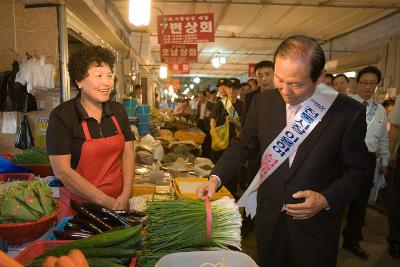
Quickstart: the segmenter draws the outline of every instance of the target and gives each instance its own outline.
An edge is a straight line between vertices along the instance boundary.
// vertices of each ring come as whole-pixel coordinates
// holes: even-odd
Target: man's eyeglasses
[[[367,85],[371,87],[374,87],[378,85],[378,82],[374,81],[369,81],[371,82],[365,81],[360,81],[359,84],[363,86],[367,86]]]

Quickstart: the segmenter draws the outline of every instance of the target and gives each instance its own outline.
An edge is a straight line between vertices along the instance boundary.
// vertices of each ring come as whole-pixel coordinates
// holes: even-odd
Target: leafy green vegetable
[[[50,163],[49,158],[47,154],[43,149],[37,148],[34,148],[25,150],[20,154],[18,154],[13,157],[13,161],[16,163],[21,164],[46,164]]]
[[[0,192],[0,223],[14,223],[36,221],[42,217],[50,215],[56,210],[56,205],[51,193],[50,188],[40,179],[35,179],[30,181],[16,181],[0,184],[1,189]]]

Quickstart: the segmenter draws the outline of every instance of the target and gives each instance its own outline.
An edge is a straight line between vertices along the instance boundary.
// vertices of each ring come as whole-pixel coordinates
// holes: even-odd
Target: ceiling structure
[[[223,77],[232,77],[242,75],[247,72],[249,63],[256,63],[262,60],[271,60],[274,52],[279,43],[287,37],[296,34],[302,34],[312,36],[322,44],[334,38],[372,23],[400,10],[400,2],[385,0],[337,1],[333,0],[283,1],[249,0],[152,0],[151,19],[149,26],[141,28],[133,26],[128,20],[128,0],[112,0],[111,3],[129,29],[133,32],[145,32],[149,37],[149,44],[151,51],[152,64],[160,64],[160,46],[157,39],[157,15],[174,15],[200,13],[214,13],[215,37],[215,43],[198,43],[198,63],[190,63],[190,75]],[[227,57],[227,64],[215,69],[211,64],[211,59],[218,54]]]

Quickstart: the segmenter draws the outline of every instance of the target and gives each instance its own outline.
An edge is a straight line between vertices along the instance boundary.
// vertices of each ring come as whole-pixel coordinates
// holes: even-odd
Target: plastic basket
[[[197,195],[193,189],[193,192],[187,192],[183,190],[184,189],[179,187],[184,183],[190,183],[192,184],[191,188],[197,188],[197,186],[208,181],[208,179],[206,178],[175,178],[173,181],[173,186],[175,190],[176,195],[180,198],[183,199],[188,199],[195,200],[197,199]],[[216,200],[226,196],[230,198],[233,198],[231,194],[227,188],[223,186],[219,191],[215,193],[211,200]]]
[[[8,182],[15,181],[22,181],[31,180],[35,179],[35,175],[31,173],[4,173],[0,174],[0,181]]]
[[[155,265],[155,267],[165,267],[188,266],[219,266],[242,267],[244,266],[249,267],[257,267],[257,265],[251,257],[241,252],[226,250],[222,250],[220,251],[201,251],[185,252],[173,253],[165,256],[160,259]]]
[[[46,240],[42,241],[39,241],[35,242],[30,245],[25,249],[17,256],[15,258],[16,260],[25,266],[26,266],[33,260],[37,257],[56,247],[67,244],[74,241],[68,240]],[[129,267],[136,267],[137,257],[133,257]]]
[[[5,153],[0,153],[0,157],[2,157],[6,159],[7,160],[12,160],[13,156],[11,154]]]
[[[31,244],[26,248],[18,255],[15,258],[16,260],[25,266],[27,266],[32,260],[41,255],[45,253],[49,250],[57,247],[71,242],[71,240],[45,240],[41,241],[38,241]]]
[[[16,164],[19,166],[24,167],[30,169],[32,173],[36,175],[41,177],[54,176],[54,173],[50,164]]]
[[[39,238],[51,227],[54,225],[55,221],[61,210],[59,205],[56,201],[57,207],[55,212],[49,216],[44,217],[34,222],[28,222],[9,224],[0,224],[0,235],[2,239],[6,240],[9,244],[13,245],[17,245],[29,242]]]

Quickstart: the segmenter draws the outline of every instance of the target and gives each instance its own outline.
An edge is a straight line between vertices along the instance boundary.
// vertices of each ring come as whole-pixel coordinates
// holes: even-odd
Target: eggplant
[[[94,213],[100,216],[106,216],[112,219],[117,223],[120,225],[130,226],[130,224],[124,220],[125,219],[113,211],[106,208],[100,205],[93,203],[84,203],[82,206]]]
[[[147,213],[139,211],[135,210],[128,210],[130,211],[124,210],[114,210],[113,212],[117,213],[119,215],[124,217],[129,216],[141,217],[145,217]]]
[[[71,207],[77,212],[99,227],[101,229],[104,231],[111,230],[112,228],[112,226],[111,226],[98,217],[99,216],[93,213],[85,207],[81,205],[77,202],[75,200],[71,199],[70,202]]]
[[[89,237],[93,235],[91,234],[90,234],[78,231],[71,230],[65,231],[59,231],[55,230],[53,233],[58,240],[76,240]]]
[[[146,215],[146,213],[141,211],[133,210],[132,209],[129,211],[129,215],[132,215],[136,217],[145,217]]]
[[[95,234],[98,234],[103,233],[103,230],[101,229],[96,225],[82,216],[74,216],[73,222],[74,221],[78,226],[82,226],[84,228],[91,229],[89,230]]]
[[[93,234],[93,232],[92,232],[85,227],[80,226],[73,222],[74,221],[70,221],[66,223],[64,227],[64,231],[70,231],[68,230],[78,231],[90,234]]]

